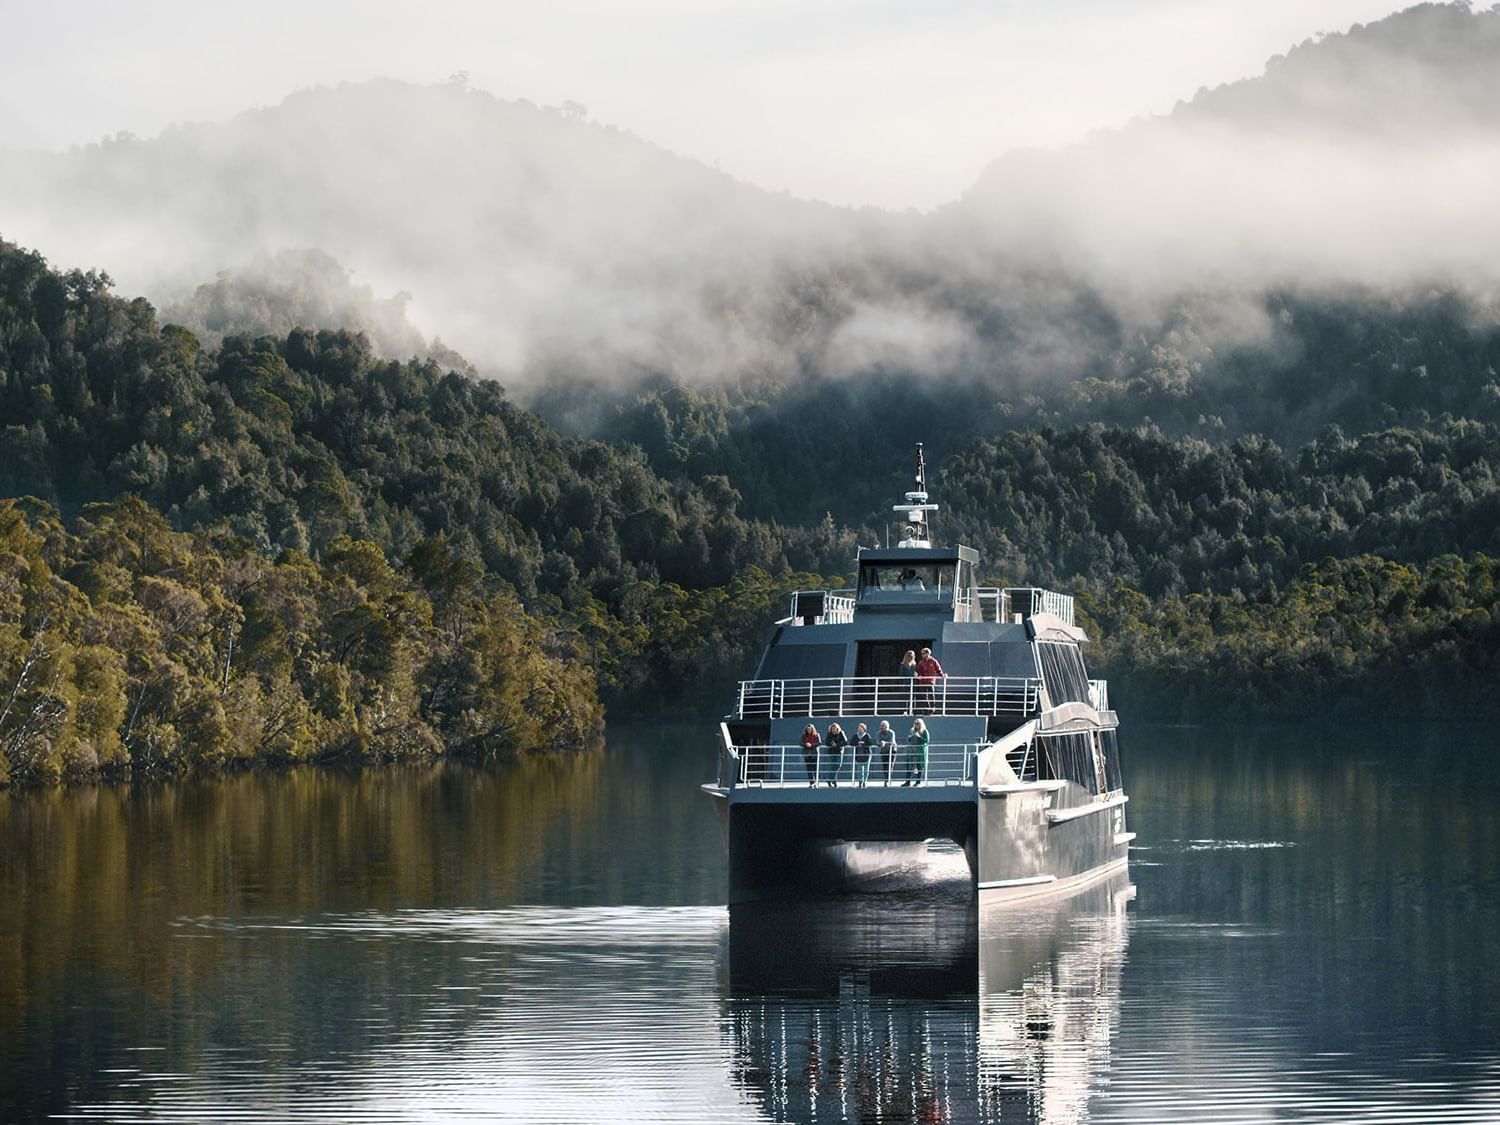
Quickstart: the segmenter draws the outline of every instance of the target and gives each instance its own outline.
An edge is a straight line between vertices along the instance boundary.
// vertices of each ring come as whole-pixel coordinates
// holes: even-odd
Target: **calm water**
[[[1064,909],[975,916],[950,853],[883,894],[728,911],[719,828],[696,785],[712,765],[701,729],[614,731],[605,753],[488,771],[450,766],[346,776],[312,773],[0,798],[0,1122],[62,1117],[114,1121],[1036,1121],[1500,1121],[1500,774],[1493,737],[1480,729],[1379,730],[1327,739],[1296,730],[1134,730],[1125,745],[1132,828],[1139,833],[1128,886],[1105,887]]]

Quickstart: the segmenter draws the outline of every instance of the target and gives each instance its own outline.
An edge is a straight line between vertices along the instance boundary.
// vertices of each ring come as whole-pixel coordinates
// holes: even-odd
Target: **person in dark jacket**
[[[842,764],[842,760],[845,748],[848,744],[848,738],[837,721],[829,725],[824,741],[832,759],[832,769],[829,783],[830,787],[837,787],[837,778]]]
[[[860,722],[853,740],[854,750],[854,776],[858,787],[866,787],[869,779],[872,744],[873,740],[866,723]]]
[[[801,741],[802,751],[807,772],[809,788],[815,786],[817,778],[818,761],[821,738],[814,724],[810,723],[806,725]]]
[[[915,712],[916,705],[917,658],[914,650],[906,650],[898,666],[898,672],[903,696],[902,709]]]

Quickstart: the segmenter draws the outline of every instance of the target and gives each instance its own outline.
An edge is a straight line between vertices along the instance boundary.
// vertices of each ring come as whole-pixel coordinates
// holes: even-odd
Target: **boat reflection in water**
[[[730,913],[728,1012],[735,1085],[773,1121],[839,1120],[945,1122],[1071,1122],[1087,1120],[1089,1098],[1106,1068],[1118,1018],[1121,974],[1129,931],[1125,905],[1134,891],[1125,873],[1055,904],[977,911],[966,879],[919,885],[885,893],[736,905]]]
[[[979,979],[978,1084],[987,1107],[976,1119],[1065,1123],[1087,1121],[1089,1098],[1109,1067],[1111,1043],[1118,1028],[1121,982],[1130,927],[1126,907],[1135,890],[1124,870],[1105,881],[1057,903],[1028,908],[979,906]]]

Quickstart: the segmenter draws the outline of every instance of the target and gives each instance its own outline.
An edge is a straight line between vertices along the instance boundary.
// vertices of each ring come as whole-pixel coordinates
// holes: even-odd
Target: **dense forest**
[[[0,242],[0,497],[0,595],[0,759],[11,783],[103,772],[317,757],[369,760],[450,752],[491,754],[586,743],[603,713],[713,705],[748,662],[789,589],[844,580],[856,546],[883,534],[883,503],[899,490],[911,442],[936,424],[941,534],[979,547],[989,582],[1050,584],[1076,592],[1101,641],[1092,657],[1136,715],[1281,714],[1383,701],[1384,713],[1428,714],[1448,706],[1489,707],[1500,645],[1500,433],[1495,424],[1435,409],[1469,384],[1476,404],[1493,378],[1493,335],[1448,332],[1451,371],[1402,407],[1401,422],[1349,436],[1335,424],[1292,450],[1256,434],[1209,440],[1148,424],[1066,424],[1044,409],[1029,420],[990,414],[991,437],[947,435],[925,412],[961,414],[964,388],[936,381],[872,380],[862,405],[906,421],[867,447],[849,429],[766,425],[789,410],[788,395],[752,401],[664,384],[617,410],[611,441],[567,436],[509,400],[499,385],[429,359],[382,360],[358,332],[294,329],[278,336],[228,337],[212,351],[140,300],[117,298],[101,273],[52,271],[38,254]],[[1351,403],[1383,394],[1380,378],[1343,392]],[[829,390],[855,405],[859,389],[848,380]]]
[[[0,715],[0,781],[29,782],[101,772],[147,773],[189,764],[222,765],[259,760],[297,761],[314,757],[376,760],[428,756],[446,748],[480,754],[579,745],[594,735],[601,717],[594,680],[577,637],[544,615],[522,613],[514,595],[483,591],[440,541],[421,541],[400,569],[391,567],[379,545],[341,535],[326,544],[317,562],[293,548],[270,558],[228,533],[178,533],[137,497],[89,505],[67,526],[41,502],[0,500],[0,656],[6,680]]]
[[[721,476],[693,485],[663,483],[633,450],[564,437],[506,400],[500,386],[426,362],[380,361],[359,333],[294,331],[278,339],[231,339],[211,354],[186,330],[160,325],[150,304],[113,297],[103,274],[52,272],[37,254],[0,244],[0,496],[28,497],[5,508],[5,603],[0,612],[0,751],[14,780],[107,770],[167,768],[180,759],[208,762],[352,755],[375,758],[453,750],[491,753],[586,743],[606,702],[641,707],[719,687],[800,566],[842,570],[853,540],[828,522],[807,531],[742,520],[735,492]]]

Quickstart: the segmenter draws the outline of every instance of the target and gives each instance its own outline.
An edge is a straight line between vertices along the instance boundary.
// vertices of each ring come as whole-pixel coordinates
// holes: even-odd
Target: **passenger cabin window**
[[[956,576],[956,563],[922,565],[880,564],[863,566],[860,571],[859,600],[893,600],[924,595],[935,598],[951,598]]]

